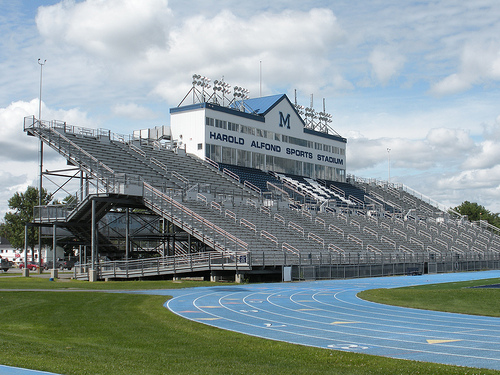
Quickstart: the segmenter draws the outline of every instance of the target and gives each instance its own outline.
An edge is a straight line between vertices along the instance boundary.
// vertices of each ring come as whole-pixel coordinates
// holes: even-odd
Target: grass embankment
[[[401,288],[387,289],[376,289],[364,291],[357,294],[360,298],[375,302],[413,308],[468,314],[500,317],[500,288],[471,288],[475,286],[496,284],[500,284],[500,279],[493,279],[451,283],[425,285]]]
[[[0,291],[0,364],[50,371],[65,374],[287,374],[500,374],[499,371],[482,370],[400,360],[307,347],[266,340],[226,331],[185,320],[169,312],[163,305],[166,297],[108,293],[76,292],[57,293],[40,291],[32,292]],[[45,284],[35,279],[6,278],[0,282],[1,288],[19,288],[20,283],[24,283],[26,289]],[[63,283],[66,288],[81,284],[76,282],[47,281],[54,288]],[[110,289],[110,283],[104,283],[102,288],[96,283],[82,283],[84,288]],[[141,282],[123,283],[130,290],[135,283],[141,286],[166,282]]]

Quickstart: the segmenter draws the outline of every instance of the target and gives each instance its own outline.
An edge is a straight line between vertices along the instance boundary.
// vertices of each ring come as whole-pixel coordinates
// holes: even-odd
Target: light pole
[[[387,148],[388,156],[388,183],[390,184],[391,175],[390,172],[390,166],[391,168],[390,159],[390,153],[391,149],[389,148]]]
[[[42,191],[43,187],[43,143],[42,139],[40,137],[39,154],[40,167],[39,194],[39,205],[41,206],[43,202],[43,195]],[[47,61],[45,60],[41,61],[40,57],[37,62],[40,66],[40,81],[39,104],[39,110],[38,117],[39,125],[41,128],[41,113],[42,91],[42,81],[43,67]],[[41,256],[41,231],[38,227],[38,264],[39,262],[38,272],[41,272],[42,261]]]
[[[42,82],[43,66],[45,65],[46,61],[45,59],[42,63],[40,58],[39,57],[38,61],[39,66],[40,64],[40,85],[39,104],[39,114],[38,119],[41,120],[41,110],[42,92]]]

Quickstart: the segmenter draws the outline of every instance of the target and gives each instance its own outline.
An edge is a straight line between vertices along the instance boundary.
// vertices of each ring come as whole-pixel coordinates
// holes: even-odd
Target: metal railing
[[[250,253],[242,253],[236,254],[229,252],[206,252],[177,256],[172,256],[132,260],[109,261],[101,262],[94,267],[97,273],[99,279],[112,278],[134,278],[161,275],[200,271],[221,270],[237,270],[250,269],[251,262]],[[74,272],[75,278],[89,280],[89,272],[92,268],[92,264],[85,264],[74,267]]]

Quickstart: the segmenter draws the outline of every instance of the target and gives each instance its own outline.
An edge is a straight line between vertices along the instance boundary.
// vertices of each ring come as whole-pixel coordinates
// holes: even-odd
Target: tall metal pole
[[[43,202],[43,192],[42,194],[43,186],[43,142],[40,137],[39,154],[40,167],[39,184],[39,205],[41,206]],[[41,114],[42,92],[42,85],[43,67],[47,61],[45,59],[42,63],[39,57],[38,62],[40,66],[40,81],[39,104],[39,110],[38,117],[39,125],[41,128]],[[38,272],[41,272],[42,268],[41,232],[41,228],[38,228]]]
[[[260,84],[260,97],[262,97],[262,61],[260,61],[260,69],[259,73],[260,77],[259,76]]]
[[[388,183],[390,184],[391,175],[390,172],[391,163],[390,162],[390,153],[391,149],[389,148],[387,148],[388,156]]]

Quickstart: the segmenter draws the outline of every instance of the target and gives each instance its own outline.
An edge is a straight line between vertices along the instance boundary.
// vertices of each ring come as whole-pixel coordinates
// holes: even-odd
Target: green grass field
[[[30,368],[65,374],[309,374],[500,374],[499,371],[473,369],[400,360],[306,347],[261,339],[221,330],[183,319],[171,313],[163,307],[166,297],[140,295],[75,291],[70,289],[152,289],[191,285],[197,282],[177,283],[161,281],[146,281],[115,283],[89,283],[70,281],[49,281],[45,279],[0,277],[0,313],[2,317],[0,325],[0,364]],[[8,291],[8,289],[62,289],[67,292],[33,291]],[[440,290],[447,294],[447,289],[439,286]],[[462,290],[455,284],[455,290]],[[419,289],[411,288],[410,293]]]
[[[381,303],[421,309],[434,310],[477,315],[500,317],[500,288],[483,289],[471,288],[480,285],[500,284],[500,279],[489,279],[455,283],[436,284],[402,288],[386,289],[376,289],[364,291],[358,294],[359,298]]]

